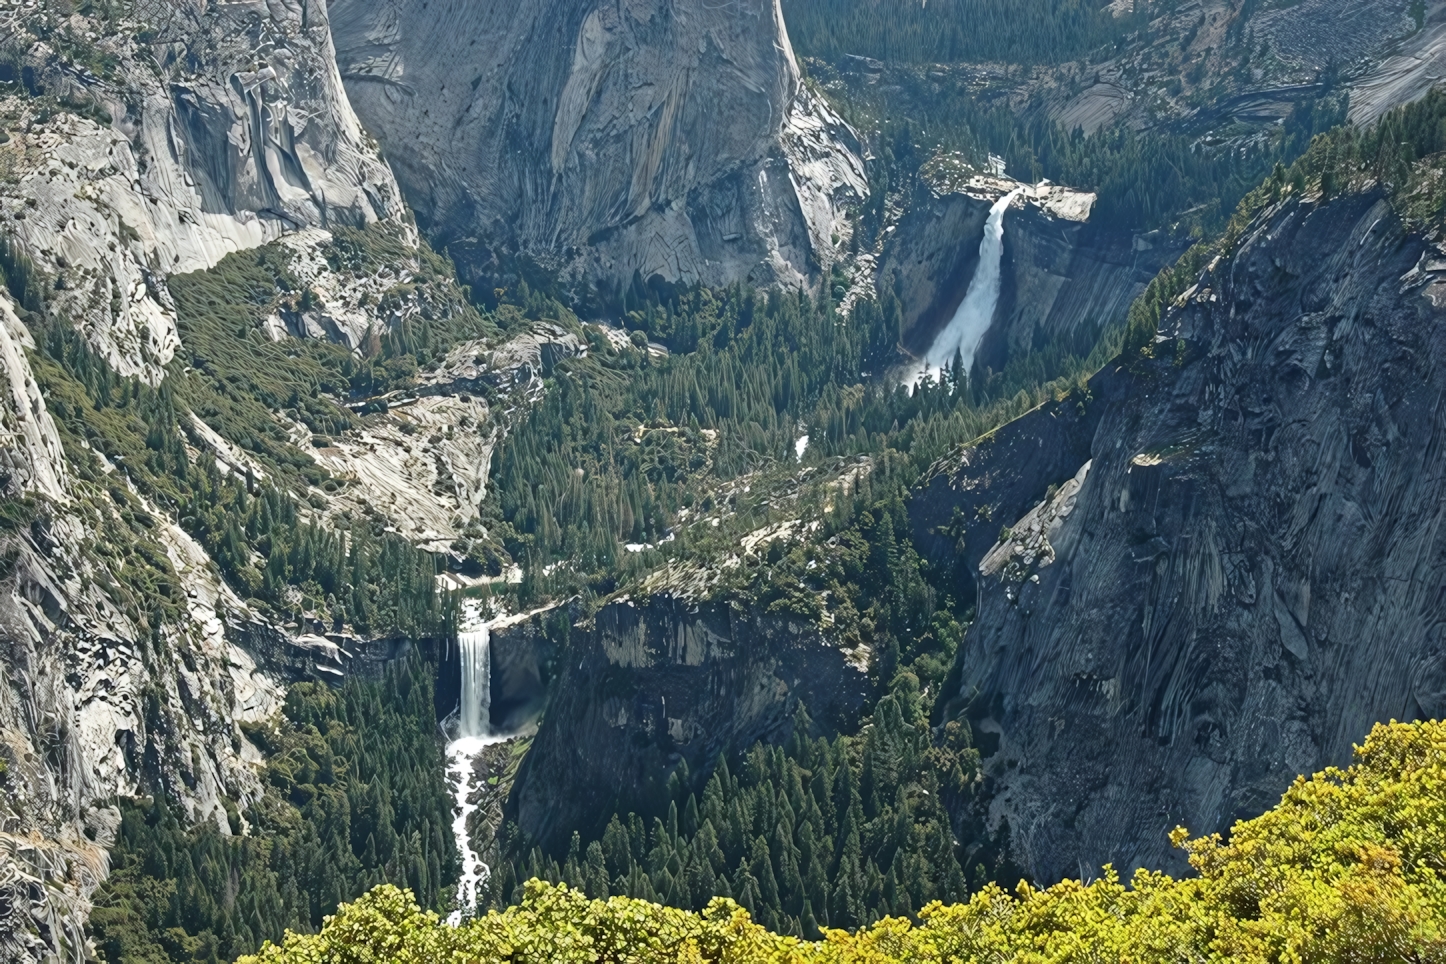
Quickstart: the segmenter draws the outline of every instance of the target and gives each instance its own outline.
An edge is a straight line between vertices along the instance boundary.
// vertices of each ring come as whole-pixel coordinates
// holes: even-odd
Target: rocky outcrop
[[[1406,37],[1391,53],[1351,82],[1348,120],[1362,128],[1374,123],[1393,108],[1419,99],[1440,83],[1446,62],[1446,8],[1434,6],[1428,12],[1423,30],[1413,31],[1408,17],[1403,25],[1400,17],[1380,16],[1379,20],[1396,28],[1396,35]],[[1394,0],[1378,0],[1382,5],[1399,6]],[[1341,60],[1335,46],[1331,54],[1337,63]]]
[[[1073,396],[1047,403],[1027,416],[1007,424],[977,440],[955,456],[935,465],[914,491],[909,510],[914,540],[923,557],[953,573],[959,584],[959,598],[969,599],[975,595],[979,564],[996,543],[1002,531],[1047,497],[1049,487],[1070,478],[1090,457],[1091,446],[1103,407]],[[1094,381],[1095,386],[1110,376],[1102,372]]]
[[[0,296],[0,373],[3,377],[5,391],[0,393],[0,431],[7,441],[0,448],[0,487],[16,493],[27,493],[54,501],[63,501],[67,495],[68,472],[60,439],[25,351],[34,348],[34,338],[15,313],[15,307],[8,297]]]
[[[331,12],[344,81],[359,115],[383,145],[418,216],[449,248],[465,272],[485,270],[497,251],[519,252],[611,285],[640,276],[718,285],[740,280],[794,284],[830,264],[850,232],[843,211],[867,192],[855,136],[801,81],[776,0],[747,0],[739,5],[641,0],[620,5],[536,0],[511,5],[407,0],[334,0]]]
[[[398,534],[433,553],[453,552],[453,543],[477,524],[495,448],[509,428],[508,414],[542,397],[545,376],[562,360],[587,355],[587,345],[578,335],[551,323],[538,323],[499,344],[494,341],[468,341],[454,347],[435,369],[419,375],[416,386],[355,406],[385,413],[335,437],[313,435],[302,423],[292,423],[293,440],[331,474],[334,491],[317,491],[316,496],[327,499],[326,515],[344,529],[348,518],[381,513]]]
[[[150,512],[154,543],[179,579],[182,602],[165,623],[126,587],[122,569],[143,564],[117,532],[128,532],[128,520],[114,496],[71,478],[57,431],[23,350],[34,346],[6,296],[0,295],[0,353],[6,390],[0,393],[0,431],[9,437],[0,451],[0,498],[6,522],[0,525],[0,658],[8,685],[0,689],[0,755],[5,793],[0,802],[0,956],[8,960],[74,957],[84,946],[89,897],[106,873],[106,854],[119,818],[113,802],[148,785],[166,787],[189,820],[214,822],[225,833],[233,832],[226,801],[246,803],[259,797],[262,787],[250,763],[260,758],[240,731],[241,724],[267,718],[280,708],[280,688],[227,633],[225,618],[246,612],[245,604],[220,582],[202,548],[158,512]],[[125,489],[122,473],[113,472],[105,484]]]
[[[569,645],[572,625],[581,615],[581,609],[576,600],[540,610],[491,622],[490,668],[491,672],[491,723],[496,733],[526,733],[542,716],[554,683],[561,671],[563,657]]]
[[[1446,254],[1406,229],[1380,195],[1357,196],[1326,202],[1289,200],[1260,214],[1233,254],[1207,269],[1167,316],[1152,360],[1097,375],[1077,417],[1057,405],[1037,410],[945,466],[913,501],[917,524],[934,531],[981,505],[995,505],[997,543],[965,537],[963,562],[980,570],[977,617],[960,652],[961,689],[982,745],[998,747],[985,764],[993,785],[990,814],[996,826],[1007,820],[1020,859],[1042,880],[1097,872],[1102,863],[1182,869],[1165,836],[1178,823],[1199,834],[1217,831],[1274,803],[1295,774],[1349,761],[1351,746],[1375,721],[1446,713],[1446,654],[1439,596],[1446,577],[1440,484],[1446,469],[1441,401],[1445,394]],[[1015,462],[990,456],[990,445],[1038,454]]]
[[[1138,233],[1066,217],[1042,206],[1029,204],[1005,233],[1000,296],[993,325],[981,343],[976,362],[1000,372],[1010,360],[1033,350],[1058,349],[1086,357],[1107,327],[1124,322],[1130,306],[1161,269],[1175,261],[1186,245],[1159,232]]]
[[[1054,185],[1025,186],[1004,177],[974,176],[955,183],[943,178],[921,178],[879,262],[878,284],[891,286],[899,296],[903,313],[902,342],[915,355],[923,353],[963,301],[977,267],[984,226],[991,205],[1009,191],[1024,186],[1025,191],[1005,215],[1001,288],[993,323],[975,355],[979,365],[1001,371],[1010,359],[1026,352],[1054,347],[1086,356],[1106,326],[1121,322],[1133,301],[1156,274],[1180,253],[1181,247],[1155,234],[1141,235],[1092,220],[1093,195]]]
[[[940,196],[927,185],[918,185],[878,263],[878,287],[891,287],[900,299],[903,314],[901,337],[906,348],[921,356],[948,321],[965,296],[979,261],[979,248],[990,207],[1006,191],[992,196],[952,192]],[[1005,212],[1006,236],[1016,220],[1015,212]]]
[[[722,750],[744,750],[758,740],[782,739],[790,730],[793,709],[801,700],[820,721],[855,720],[871,689],[866,668],[803,619],[761,614],[729,601],[693,602],[684,597],[661,592],[644,601],[620,598],[606,604],[591,620],[573,627],[544,720],[517,776],[506,810],[525,833],[548,847],[563,846],[572,830],[602,832],[601,822],[617,809],[644,808],[659,798],[668,778],[684,760],[692,771],[709,770]]]
[[[329,677],[329,654],[264,623],[221,581],[207,553],[98,453],[84,452],[85,471],[72,464],[31,370],[31,309],[73,322],[116,371],[158,384],[180,343],[167,277],[212,266],[227,254],[306,228],[297,257],[330,238],[324,229],[392,220],[395,233],[416,250],[415,230],[403,223],[400,191],[350,110],[334,63],[324,2],[135,3],[121,16],[114,5],[34,4],[0,11],[0,70],[25,89],[0,100],[6,138],[0,145],[0,227],[8,265],[31,261],[46,304],[16,305],[0,294],[0,661],[8,685],[0,690],[0,755],[5,793],[0,803],[0,959],[80,959],[86,955],[85,920],[118,821],[115,799],[160,789],[189,823],[211,822],[225,834],[241,830],[239,813],[261,794],[257,752],[240,728],[278,713],[287,680]],[[388,655],[371,646],[355,653],[354,665],[375,663]],[[328,278],[306,277],[325,308]],[[342,326],[324,335],[355,343]],[[269,633],[278,653],[257,644]]]
[[[42,99],[20,96],[0,100],[9,140],[0,147],[0,229],[14,237],[54,284],[53,309],[70,316],[118,371],[156,381],[178,346],[173,306],[164,284],[165,276],[209,267],[230,251],[255,247],[298,228],[361,223],[402,216],[399,190],[350,109],[335,64],[323,0],[191,4],[143,0],[124,19],[106,20],[102,14],[61,13],[62,4],[3,11],[4,57],[33,90],[72,108],[57,113]],[[81,65],[88,60],[108,66],[99,74]],[[66,57],[57,53],[57,38],[65,39]]]

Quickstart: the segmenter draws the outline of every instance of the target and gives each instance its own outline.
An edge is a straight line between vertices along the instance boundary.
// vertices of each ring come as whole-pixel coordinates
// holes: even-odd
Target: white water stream
[[[454,926],[474,913],[480,889],[487,881],[491,871],[472,846],[467,828],[468,820],[478,807],[470,799],[475,789],[475,763],[482,750],[487,746],[505,741],[508,736],[492,733],[490,725],[490,630],[484,622],[475,630],[459,633],[458,642],[461,667],[461,689],[457,738],[447,746],[447,771],[454,793],[455,805],[452,829],[463,866],[457,889],[456,907],[447,920]]]
[[[904,383],[912,386],[928,375],[937,375],[945,365],[953,364],[956,352],[961,359],[964,378],[971,369],[979,346],[991,325],[1001,289],[1001,267],[1003,251],[1004,215],[1013,201],[1025,188],[1020,186],[994,203],[986,220],[983,238],[980,244],[978,265],[963,301],[922,358],[905,372]]]

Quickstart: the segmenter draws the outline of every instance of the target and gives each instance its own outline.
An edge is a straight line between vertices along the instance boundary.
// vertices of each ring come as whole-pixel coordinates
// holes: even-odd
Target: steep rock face
[[[1420,99],[1438,84],[1446,57],[1446,8],[1434,7],[1426,12],[1424,29],[1417,31],[1409,20],[1403,25],[1396,19],[1397,37],[1405,37],[1391,54],[1375,63],[1370,70],[1354,79],[1350,92],[1349,121],[1363,127],[1372,124],[1394,107]],[[1339,41],[1329,49],[1339,63]],[[1392,18],[1386,15],[1378,19],[1390,24]],[[1382,5],[1391,4],[1394,0],[1381,0]]]
[[[0,431],[16,442],[0,448],[0,495],[11,523],[0,529],[0,654],[8,686],[0,689],[0,757],[6,767],[0,816],[0,955],[8,959],[79,957],[89,897],[106,872],[106,853],[119,819],[114,798],[138,793],[143,778],[168,787],[188,817],[232,831],[224,800],[247,802],[260,796],[261,786],[250,763],[260,758],[238,729],[242,723],[264,719],[280,709],[280,689],[227,634],[223,616],[246,611],[245,604],[220,582],[202,548],[157,512],[157,538],[185,589],[184,613],[169,625],[146,625],[145,602],[120,587],[128,560],[112,545],[101,549],[105,526],[122,520],[112,499],[80,498],[66,465],[59,437],[24,350],[34,346],[6,296],[0,294],[0,353],[6,390],[0,393]]]
[[[747,0],[740,4],[638,0],[617,4],[528,0],[522,4],[497,3],[337,0],[331,8],[343,78],[359,115],[382,142],[414,209],[466,266],[483,267],[489,245],[498,244],[610,283],[657,275],[667,280],[721,284],[737,280],[798,282],[829,263],[848,232],[842,209],[867,191],[852,131],[802,85],[776,0]]]
[[[114,799],[162,787],[186,820],[234,832],[246,804],[260,797],[259,754],[239,728],[277,713],[286,678],[324,675],[329,660],[266,625],[221,581],[207,553],[97,452],[64,448],[31,366],[34,297],[22,308],[0,293],[0,548],[0,665],[8,684],[0,693],[0,758],[6,768],[0,811],[0,959],[80,959],[87,954],[83,926],[118,820]],[[29,93],[0,99],[7,141],[0,145],[0,232],[32,263],[49,318],[71,320],[116,371],[158,384],[180,343],[167,276],[213,266],[229,252],[255,247],[296,229],[356,226],[388,218],[417,245],[401,217],[400,192],[351,112],[335,68],[324,3],[282,1],[217,4],[136,3],[112,20],[95,5],[39,3],[0,11],[0,53]],[[86,482],[70,460],[93,460],[102,472],[102,482]],[[274,636],[279,652],[251,648],[259,633]],[[224,457],[230,446],[207,429]]]
[[[979,262],[979,248],[992,200],[982,194],[975,196],[961,191],[938,195],[925,185],[917,187],[890,243],[886,245],[878,267],[878,286],[891,286],[900,300],[903,313],[902,340],[905,346],[917,354],[926,350],[963,300]],[[1015,219],[1006,214],[1006,234]]]
[[[1028,351],[1056,347],[1086,356],[1106,326],[1124,321],[1130,306],[1161,269],[1179,257],[1184,245],[1164,239],[1158,231],[1144,236],[1058,215],[1046,207],[1029,205],[1005,232],[1001,289],[993,326],[980,344],[978,363],[1001,371],[1009,360]]]
[[[510,733],[524,732],[535,725],[545,706],[553,684],[561,669],[561,661],[570,638],[570,627],[580,614],[575,601],[492,624],[492,645],[490,650],[491,688],[491,722],[497,732]]]
[[[1071,398],[1048,403],[1029,415],[1000,427],[951,458],[935,465],[913,494],[909,508],[914,540],[922,555],[935,564],[950,568],[961,583],[961,598],[969,598],[976,585],[979,563],[995,544],[1002,528],[1012,524],[1047,496],[1048,487],[1069,479],[1090,456],[1090,449],[1103,407]],[[1092,383],[1097,386],[1109,375],[1101,372]]]
[[[59,279],[51,307],[70,316],[121,374],[141,374],[154,383],[178,346],[173,308],[164,276],[210,267],[231,251],[255,247],[297,228],[362,223],[401,216],[400,191],[352,113],[336,70],[325,5],[321,0],[188,4],[143,0],[124,21],[112,23],[42,8],[6,11],[6,55],[22,64],[33,87],[113,120],[109,127],[74,113],[49,114],[27,97],[0,101],[10,140],[0,147],[0,224],[48,276]],[[96,54],[115,63],[103,76],[79,67],[40,36],[98,37]]]
[[[1140,237],[1090,219],[1094,196],[1055,185],[1025,186],[1005,178],[977,176],[960,185],[920,183],[879,263],[879,284],[892,286],[900,298],[903,314],[902,339],[905,347],[917,354],[925,350],[962,302],[977,268],[985,221],[992,204],[1011,189],[1026,188],[1006,214],[1000,295],[992,326],[977,351],[978,364],[1001,370],[1012,356],[1054,345],[1087,355],[1105,325],[1123,320],[1129,306],[1160,269],[1179,255],[1179,248],[1156,237]]]
[[[786,736],[794,707],[801,699],[815,719],[855,719],[870,689],[866,668],[804,621],[750,612],[727,602],[697,603],[662,593],[643,603],[622,599],[609,603],[587,624],[575,626],[546,715],[516,780],[506,808],[524,832],[547,846],[566,845],[566,831],[597,829],[616,808],[628,809],[656,799],[670,773],[685,759],[691,770],[708,769],[723,749],[745,749],[758,740]]]
[[[982,539],[968,545],[967,564],[980,566],[978,616],[961,651],[961,689],[979,733],[999,744],[986,766],[994,782],[991,816],[1009,824],[1020,859],[1041,879],[1095,873],[1100,865],[1180,867],[1165,835],[1176,823],[1207,833],[1268,807],[1296,774],[1348,761],[1351,746],[1375,721],[1446,713],[1446,662],[1439,595],[1446,578],[1446,542],[1442,534],[1443,423],[1446,257],[1406,229],[1380,196],[1354,196],[1327,203],[1288,201],[1259,217],[1233,257],[1216,263],[1167,316],[1154,360],[1134,372],[1116,368],[1095,379],[1067,459],[1047,458],[1014,471],[985,454],[944,467],[914,505],[944,518],[950,499],[966,510],[996,490],[1015,508],[1032,492],[1043,502],[1021,518],[1004,518],[1011,531],[981,559]],[[1057,445],[1058,412],[1046,407],[1006,430],[1016,448]]]

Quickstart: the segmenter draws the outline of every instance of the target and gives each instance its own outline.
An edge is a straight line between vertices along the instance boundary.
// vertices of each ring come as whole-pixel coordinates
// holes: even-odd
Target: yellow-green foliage
[[[1198,876],[1180,880],[1141,870],[1125,885],[1112,871],[1089,885],[1070,880],[1041,891],[1022,885],[1015,896],[991,885],[960,905],[933,904],[921,911],[922,924],[888,918],[853,935],[833,930],[818,944],[770,934],[730,901],[718,899],[700,915],[628,898],[590,901],[574,890],[532,882],[522,905],[451,928],[418,909],[410,894],[385,885],[343,909],[316,935],[290,935],[281,947],[269,945],[245,964],[428,962],[789,962],[793,964],[890,964],[894,962],[1226,962],[1351,962],[1357,964],[1446,960],[1446,723],[1393,724],[1376,726],[1352,767],[1298,779],[1272,812],[1236,825],[1227,844],[1218,835],[1190,840],[1182,827],[1171,838],[1187,850]]]

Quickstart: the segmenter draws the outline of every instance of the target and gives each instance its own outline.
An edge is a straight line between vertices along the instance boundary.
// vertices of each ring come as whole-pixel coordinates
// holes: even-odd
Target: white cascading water
[[[461,670],[461,688],[457,737],[447,747],[448,775],[453,787],[455,806],[452,828],[458,851],[462,858],[462,869],[458,884],[455,909],[449,916],[449,923],[455,926],[474,913],[480,890],[491,872],[472,846],[467,827],[469,818],[478,807],[470,800],[475,789],[475,762],[484,747],[507,740],[507,736],[492,733],[490,725],[490,629],[484,622],[477,628],[457,635]]]
[[[1001,265],[1003,253],[1004,215],[1013,201],[1025,188],[1019,187],[994,202],[987,218],[979,251],[979,261],[965,297],[951,319],[940,332],[922,359],[909,369],[904,378],[906,384],[915,385],[926,375],[939,372],[945,365],[953,364],[957,352],[965,378],[971,369],[978,347],[991,325],[1001,289]]]
[[[488,736],[490,712],[490,630],[484,623],[477,631],[459,633],[458,642],[461,673],[461,691],[458,738],[474,738]]]

